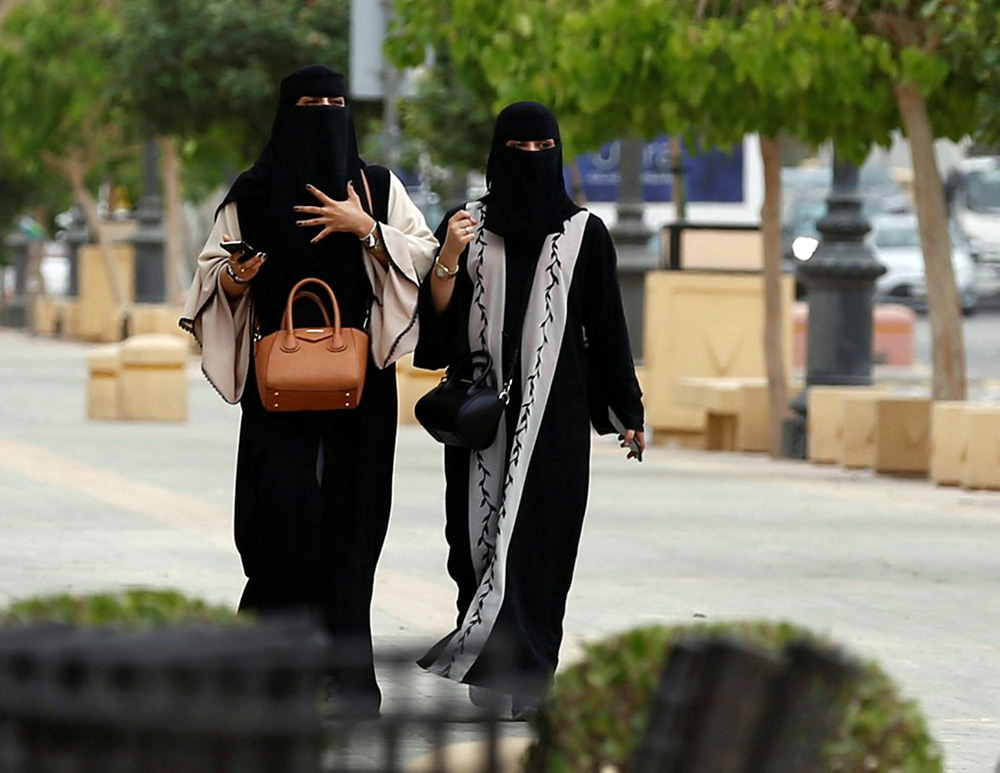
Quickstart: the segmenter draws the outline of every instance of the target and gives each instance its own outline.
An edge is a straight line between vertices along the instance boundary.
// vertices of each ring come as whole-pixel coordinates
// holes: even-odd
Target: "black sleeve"
[[[587,344],[589,404],[592,424],[599,433],[607,434],[615,431],[608,417],[609,409],[613,410],[627,428],[641,431],[645,422],[641,399],[642,395],[636,376],[617,275],[617,257],[612,239],[601,219],[591,214],[587,225],[581,251],[586,263],[586,281],[583,316]]]
[[[419,337],[414,356],[414,365],[419,368],[434,369],[446,367],[468,351],[468,320],[472,294],[472,283],[465,268],[467,261],[468,247],[460,255],[458,266],[459,271],[454,280],[455,284],[450,304],[443,314],[437,315],[430,290],[433,265],[421,284],[418,302]],[[444,245],[448,221],[462,207],[456,207],[446,214],[437,228],[435,234],[439,244]]]

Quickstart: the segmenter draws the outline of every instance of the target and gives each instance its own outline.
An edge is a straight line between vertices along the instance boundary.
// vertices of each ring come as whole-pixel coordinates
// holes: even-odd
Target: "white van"
[[[977,288],[980,296],[1000,296],[1000,156],[965,158],[948,177],[947,189],[952,218],[969,244],[970,252],[977,263]]]

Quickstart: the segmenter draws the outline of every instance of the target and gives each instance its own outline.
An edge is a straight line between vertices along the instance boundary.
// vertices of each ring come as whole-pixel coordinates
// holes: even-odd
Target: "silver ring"
[[[471,226],[466,226],[465,229],[465,233],[472,233],[474,230],[475,229]]]

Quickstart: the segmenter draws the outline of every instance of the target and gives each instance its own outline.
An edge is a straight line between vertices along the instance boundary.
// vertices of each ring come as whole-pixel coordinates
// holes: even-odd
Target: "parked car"
[[[817,223],[827,212],[827,192],[809,191],[790,198],[785,210],[785,217],[782,227],[783,258],[785,270],[790,273],[797,273],[797,264],[810,259],[819,245],[820,235],[817,229]],[[901,195],[878,193],[871,194],[866,193],[861,196],[863,213],[869,221],[878,215],[886,212],[897,213],[909,211],[909,204]],[[797,279],[796,284],[796,297],[802,297],[805,289]]]
[[[877,257],[887,268],[887,272],[876,280],[876,297],[878,301],[903,303],[922,311],[926,309],[926,276],[917,219],[914,215],[879,215],[872,218],[872,230],[868,237],[868,241],[874,249]],[[952,260],[963,314],[971,314],[977,309],[978,295],[976,287],[976,265],[960,232],[953,226],[950,230],[952,253]]]
[[[949,176],[946,185],[952,217],[969,244],[972,255],[978,264],[979,290],[984,295],[1000,295],[1000,156],[966,158]]]

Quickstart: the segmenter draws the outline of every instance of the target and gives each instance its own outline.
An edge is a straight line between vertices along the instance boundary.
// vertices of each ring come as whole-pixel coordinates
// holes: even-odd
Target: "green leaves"
[[[85,595],[73,595],[63,594],[31,598],[15,602],[6,609],[0,611],[0,625],[26,625],[44,622],[60,623],[75,626],[101,626],[112,625],[130,630],[160,628],[183,623],[237,624],[248,622],[245,618],[240,620],[231,609],[210,605],[202,601],[188,598],[176,591],[147,589],[134,589],[120,592]]]
[[[833,649],[834,645],[815,634],[789,624],[764,621],[739,622],[638,628],[586,646],[584,660],[557,674],[550,700],[536,722],[538,741],[529,749],[525,769],[531,773],[546,771],[595,771],[607,768],[624,769],[647,724],[648,714],[671,644],[685,637],[722,635],[775,653],[792,641],[806,641],[818,648]],[[941,773],[941,752],[931,738],[917,705],[901,696],[893,683],[874,662],[861,665],[861,675],[847,687],[842,715],[831,744],[825,749],[823,770],[862,773],[873,770]]]

